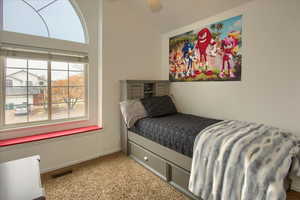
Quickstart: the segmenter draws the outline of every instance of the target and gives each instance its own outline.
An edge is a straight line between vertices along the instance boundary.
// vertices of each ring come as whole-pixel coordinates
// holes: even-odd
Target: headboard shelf
[[[169,94],[169,90],[170,82],[166,80],[122,80],[121,83],[121,95],[120,99],[121,101],[133,99],[139,99],[151,96],[160,96],[167,95]]]

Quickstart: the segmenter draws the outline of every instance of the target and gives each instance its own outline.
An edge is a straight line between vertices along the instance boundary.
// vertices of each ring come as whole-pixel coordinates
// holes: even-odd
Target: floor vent
[[[70,170],[62,172],[52,175],[50,176],[55,179],[56,178],[58,178],[72,173],[73,171],[74,170]]]

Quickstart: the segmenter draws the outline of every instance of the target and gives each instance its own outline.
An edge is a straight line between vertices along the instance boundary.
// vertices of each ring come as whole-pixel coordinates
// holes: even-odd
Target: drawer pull
[[[148,157],[145,156],[144,159],[144,161],[148,161]]]

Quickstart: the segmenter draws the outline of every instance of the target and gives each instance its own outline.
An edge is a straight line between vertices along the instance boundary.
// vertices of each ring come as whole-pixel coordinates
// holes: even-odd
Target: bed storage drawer
[[[162,178],[166,180],[167,171],[167,167],[168,167],[165,161],[157,156],[133,143],[129,142],[129,150],[131,157],[132,157],[140,163],[142,164],[149,169]]]
[[[190,174],[191,173],[185,170],[180,168],[173,165],[170,165],[170,184],[172,185],[180,191],[184,193],[192,199],[197,200],[202,199],[198,197],[197,197],[191,193],[188,189]]]
[[[170,175],[171,180],[170,181],[177,186],[178,186],[186,190],[188,190],[189,179],[190,177],[190,173],[184,170],[174,166],[171,166],[171,171],[170,169],[171,177]]]

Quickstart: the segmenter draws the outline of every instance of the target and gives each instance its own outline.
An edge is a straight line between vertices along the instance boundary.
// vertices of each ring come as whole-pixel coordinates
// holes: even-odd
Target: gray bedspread
[[[187,156],[192,158],[193,151],[193,147],[196,137],[200,131],[208,127],[213,124],[220,122],[222,120],[211,119],[188,114],[178,113],[174,114],[160,117],[146,118],[140,120],[129,130],[135,133],[147,138],[164,146]]]
[[[300,143],[297,137],[290,133],[276,128],[254,123],[235,121],[223,121],[205,129],[197,136],[194,146],[194,151],[189,188],[191,192],[205,200],[282,200],[286,199],[286,194],[283,182],[289,171],[291,164],[293,171],[299,175],[299,158],[296,156],[299,155]]]

